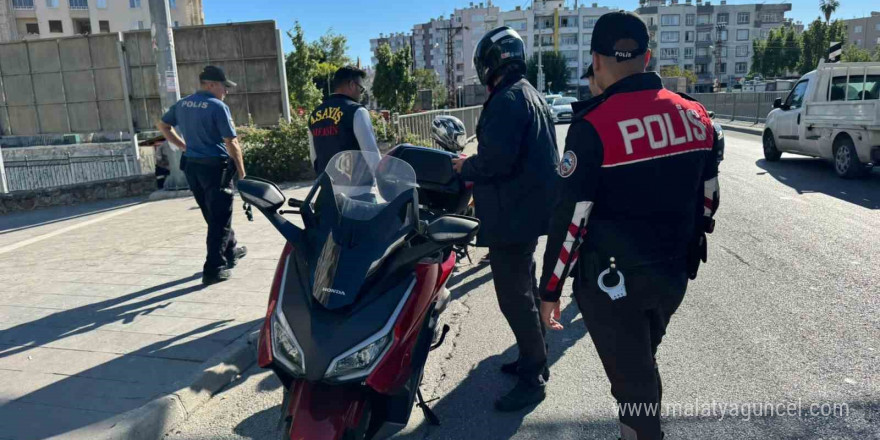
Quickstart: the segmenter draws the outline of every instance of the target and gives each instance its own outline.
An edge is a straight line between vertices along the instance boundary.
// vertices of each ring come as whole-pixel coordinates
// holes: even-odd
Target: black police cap
[[[594,76],[594,69],[592,64],[590,64],[585,72],[581,77],[581,79],[587,79]]]
[[[228,80],[223,69],[219,67],[211,65],[207,65],[199,75],[199,79],[202,81],[211,81],[223,83],[226,87],[235,87],[238,85],[235,82]]]
[[[616,57],[619,62],[630,60],[647,52],[650,37],[645,22],[635,13],[624,11],[603,14],[596,23],[593,31],[591,43],[591,51],[610,57]],[[636,48],[624,47],[626,48],[616,47],[621,40],[633,40],[636,44]]]

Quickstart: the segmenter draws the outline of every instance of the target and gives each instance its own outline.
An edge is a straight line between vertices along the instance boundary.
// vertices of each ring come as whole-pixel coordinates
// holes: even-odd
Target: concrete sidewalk
[[[715,121],[721,125],[724,130],[727,130],[756,135],[762,135],[765,127],[764,123],[758,123],[739,121],[732,121],[715,119]]]
[[[211,384],[203,370],[219,362],[218,353],[235,354],[265,313],[266,302],[283,239],[257,211],[253,223],[247,222],[237,196],[233,223],[240,244],[249,246],[249,255],[236,267],[232,281],[204,288],[199,279],[205,252],[206,227],[193,198],[149,202],[137,199],[11,215],[0,218],[0,375],[0,439],[32,439],[52,436],[102,438],[115,426],[120,414],[139,408],[159,397],[185,388],[196,394],[211,394],[230,380],[221,374]],[[286,195],[304,197],[309,188],[289,188]],[[141,433],[112,433],[118,438],[144,438]],[[160,412],[149,417],[164,417]]]

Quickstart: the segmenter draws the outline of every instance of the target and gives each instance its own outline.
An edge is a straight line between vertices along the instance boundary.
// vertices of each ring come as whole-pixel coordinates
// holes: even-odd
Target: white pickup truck
[[[836,173],[843,178],[857,178],[869,173],[872,165],[880,165],[880,62],[866,63],[821,63],[816,70],[808,73],[799,80],[785,99],[776,99],[773,110],[768,114],[763,139],[764,156],[767,161],[778,161],[782,152],[832,159]]]

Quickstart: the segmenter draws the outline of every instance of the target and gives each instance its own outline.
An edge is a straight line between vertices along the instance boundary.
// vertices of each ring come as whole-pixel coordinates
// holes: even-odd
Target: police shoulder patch
[[[559,174],[562,178],[566,178],[572,175],[575,170],[577,166],[577,156],[573,151],[569,150],[564,153],[564,154],[560,162],[559,167]]]

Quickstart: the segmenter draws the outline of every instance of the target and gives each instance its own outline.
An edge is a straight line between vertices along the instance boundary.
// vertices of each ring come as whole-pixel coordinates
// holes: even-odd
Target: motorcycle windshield
[[[347,151],[336,154],[329,162],[324,172],[330,180],[339,220],[331,229],[320,251],[316,266],[313,289],[313,297],[328,309],[335,309],[353,304],[367,280],[381,265],[385,258],[404,242],[406,234],[414,225],[410,207],[417,185],[414,169],[407,163],[394,157],[386,156],[380,159],[376,156],[359,151]]]

